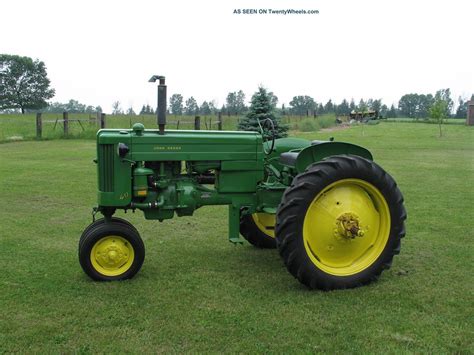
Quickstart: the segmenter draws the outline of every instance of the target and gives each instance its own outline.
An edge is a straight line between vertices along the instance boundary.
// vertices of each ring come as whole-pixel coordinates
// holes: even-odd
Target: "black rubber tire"
[[[79,243],[79,250],[81,247],[81,242],[83,239],[84,235],[90,231],[90,230],[98,225],[102,224],[106,222],[105,218],[101,218],[96,220],[90,224],[86,227],[81,235]],[[124,219],[119,217],[112,217],[110,222],[114,222],[123,224],[128,226],[134,230],[139,235],[138,231],[131,223]]]
[[[87,228],[87,232],[82,234],[79,244],[79,262],[84,272],[92,279],[98,281],[118,281],[132,278],[140,269],[143,263],[145,256],[145,248],[142,240],[136,229],[128,223],[123,223],[124,219],[119,221],[116,220],[109,223],[98,223]],[[130,268],[123,273],[116,276],[110,276],[102,274],[94,268],[90,259],[90,255],[93,247],[98,241],[104,237],[113,235],[119,236],[127,240],[133,248],[134,252],[134,259]]]
[[[328,290],[350,288],[366,284],[376,280],[383,270],[390,268],[394,254],[400,254],[401,240],[405,235],[405,225],[406,213],[403,203],[403,197],[393,178],[374,162],[358,156],[346,155],[336,155],[311,165],[305,171],[294,178],[291,185],[285,192],[277,211],[276,224],[276,241],[279,252],[289,272],[303,284],[312,289]],[[387,203],[391,220],[389,236],[384,248],[379,257],[371,264],[360,272],[347,276],[340,276],[327,273],[319,268],[312,262],[305,249],[302,230],[306,212],[315,197],[329,185],[343,179],[358,179],[368,182],[378,189]]]
[[[251,215],[242,215],[240,219],[240,234],[251,244],[256,247],[264,249],[276,249],[276,241],[273,237],[266,234],[260,230],[253,219]]]

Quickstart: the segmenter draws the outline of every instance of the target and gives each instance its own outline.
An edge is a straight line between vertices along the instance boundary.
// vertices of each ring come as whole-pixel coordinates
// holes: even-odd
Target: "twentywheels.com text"
[[[234,14],[253,15],[298,15],[319,14],[319,10],[292,9],[285,9],[287,10],[279,9],[280,10],[272,9],[234,9],[233,12]]]

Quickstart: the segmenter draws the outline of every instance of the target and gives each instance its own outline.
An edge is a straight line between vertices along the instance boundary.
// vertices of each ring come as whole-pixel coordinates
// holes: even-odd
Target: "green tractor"
[[[141,269],[145,255],[144,245],[136,228],[124,219],[113,217],[116,210],[141,210],[146,218],[161,221],[178,216],[191,216],[197,208],[209,205],[228,205],[229,240],[233,243],[243,243],[241,236],[258,248],[277,248],[289,272],[302,283],[312,289],[328,290],[355,287],[376,280],[383,270],[389,268],[393,258],[400,250],[401,239],[405,234],[404,221],[406,217],[402,195],[392,177],[373,161],[371,153],[362,147],[348,143],[331,141],[312,141],[290,138],[264,140],[259,132],[165,130],[166,116],[166,92],[165,77],[153,76],[150,81],[158,81],[158,129],[146,129],[138,122],[130,129],[101,129],[97,135],[98,204],[93,213],[100,212],[104,217],[96,220],[85,229],[79,241],[79,261],[85,273],[94,280],[105,281],[130,279]]]

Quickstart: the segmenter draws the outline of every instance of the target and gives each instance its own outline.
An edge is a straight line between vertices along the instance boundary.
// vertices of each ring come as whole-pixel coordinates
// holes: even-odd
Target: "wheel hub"
[[[116,236],[109,237],[106,237],[99,241],[94,247],[91,254],[91,261],[98,271],[109,276],[113,274],[122,272],[129,268],[133,260],[133,252],[128,242],[123,238]]]
[[[306,212],[303,228],[303,236],[307,253],[314,264],[323,271],[335,275],[352,275],[370,266],[383,251],[389,236],[390,220],[389,210],[383,196],[374,186],[362,180],[356,179],[344,179],[331,184],[323,191],[316,195]]]
[[[352,213],[345,213],[341,215],[336,219],[336,236],[341,237],[347,239],[353,239],[356,237],[363,237],[364,233],[360,227],[359,218],[356,214]]]

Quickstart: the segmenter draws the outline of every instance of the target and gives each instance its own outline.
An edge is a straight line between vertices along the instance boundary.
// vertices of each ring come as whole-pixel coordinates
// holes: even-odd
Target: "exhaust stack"
[[[163,135],[164,133],[166,122],[167,100],[167,87],[165,84],[165,76],[153,75],[149,80],[149,82],[156,82],[158,79],[159,81],[157,96],[157,121],[159,129],[159,134]]]

